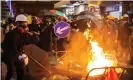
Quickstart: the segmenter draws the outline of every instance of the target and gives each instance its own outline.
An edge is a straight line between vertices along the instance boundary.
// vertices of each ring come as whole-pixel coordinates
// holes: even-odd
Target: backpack
[[[12,35],[14,34],[14,31],[9,31],[9,32],[5,34],[5,37],[2,43],[1,42],[1,47],[4,51],[8,43],[7,42],[7,41],[12,39]]]

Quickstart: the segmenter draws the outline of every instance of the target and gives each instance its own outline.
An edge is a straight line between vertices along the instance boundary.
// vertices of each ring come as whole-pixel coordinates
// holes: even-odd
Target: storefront
[[[114,4],[116,5],[107,6],[106,8],[106,12],[109,12],[109,15],[115,16],[114,17],[119,19],[120,17],[121,15],[122,17],[122,5],[120,4]]]
[[[72,15],[76,15],[83,11],[88,10],[88,4],[86,3],[81,3],[77,2],[73,4],[68,4],[60,6],[61,10],[61,11],[67,15],[69,19],[72,19],[71,15],[72,17]]]

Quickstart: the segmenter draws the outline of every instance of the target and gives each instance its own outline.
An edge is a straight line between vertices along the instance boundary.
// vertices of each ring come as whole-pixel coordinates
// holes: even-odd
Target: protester
[[[9,17],[7,23],[1,27],[5,28],[4,29],[4,34],[5,34],[14,29],[15,27],[14,21],[15,23],[15,21],[13,17]]]
[[[118,27],[115,22],[115,17],[113,16],[107,16],[107,26],[106,24],[107,28],[107,38],[106,36],[107,40],[107,46],[111,49],[109,50],[114,50],[116,45],[117,35],[117,27]]]
[[[122,52],[124,57],[128,57],[129,49],[129,37],[131,33],[131,29],[130,31],[128,21],[128,16],[126,13],[123,17],[123,19],[124,20],[120,21],[118,29],[118,39],[121,49],[121,54]]]
[[[78,28],[77,24],[76,23],[76,16],[77,18],[76,14],[74,17],[73,15],[73,21],[72,19],[71,26],[72,30],[77,30]]]
[[[32,22],[32,24],[28,25],[29,27],[29,32],[33,33],[34,34],[30,37],[30,39],[31,37],[30,42],[33,43],[39,44],[40,38],[39,39],[40,31],[40,24],[36,23],[39,22],[37,20],[39,19],[35,16],[31,19],[33,19]]]
[[[21,56],[22,54],[24,55],[22,51],[23,51],[23,48],[27,41],[26,32],[27,34],[27,20],[26,16],[25,16],[21,14],[17,16],[16,19],[16,28],[13,30],[9,32],[5,35],[5,38],[2,44],[1,43],[2,49],[4,52],[2,58],[2,60],[6,63],[7,67],[7,71],[8,69],[5,80],[10,80],[13,75],[15,71],[14,68],[16,68],[17,78],[17,80],[23,80],[24,76],[24,58],[25,60],[26,56]]]
[[[40,47],[44,50],[49,52],[50,50],[50,43],[52,42],[51,39],[52,41],[51,37],[53,32],[53,29],[52,29],[54,25],[52,22],[52,21],[50,16],[45,16],[45,19],[44,17],[43,23],[40,28],[41,32],[40,30]]]

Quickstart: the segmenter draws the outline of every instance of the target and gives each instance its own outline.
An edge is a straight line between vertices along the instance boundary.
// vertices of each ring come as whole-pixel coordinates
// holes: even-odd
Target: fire
[[[88,64],[88,71],[89,71],[94,68],[108,67],[115,66],[117,65],[117,61],[114,59],[110,59],[106,58],[106,55],[109,55],[107,53],[103,51],[103,50],[98,44],[98,42],[90,40],[89,41],[90,45],[91,43],[91,48],[92,48],[90,52],[88,52],[92,54],[91,59]],[[101,69],[99,70],[95,70],[90,73],[89,76],[102,75],[104,73],[105,69]],[[84,34],[88,41],[88,37],[87,33],[90,35],[88,31],[90,30],[86,30],[84,33]]]
[[[115,66],[116,66],[116,60],[107,59],[105,55],[106,54],[108,53],[104,53],[102,48],[97,45],[99,44],[95,41],[90,41],[92,48],[91,52],[92,54],[92,58],[89,63],[88,65],[88,69],[89,71],[94,68],[108,67]],[[99,70],[96,70],[91,73],[90,72],[90,76],[100,75],[103,74],[105,70],[103,69]]]

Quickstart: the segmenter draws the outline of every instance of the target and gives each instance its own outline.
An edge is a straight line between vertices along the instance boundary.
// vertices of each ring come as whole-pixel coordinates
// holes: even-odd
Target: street
[[[79,0],[75,1],[71,0],[62,1],[42,1],[38,0],[28,1],[19,1],[7,0],[5,1],[1,1],[1,58],[2,80],[133,80],[133,43],[133,1],[113,1],[95,0],[97,1],[89,0]]]

